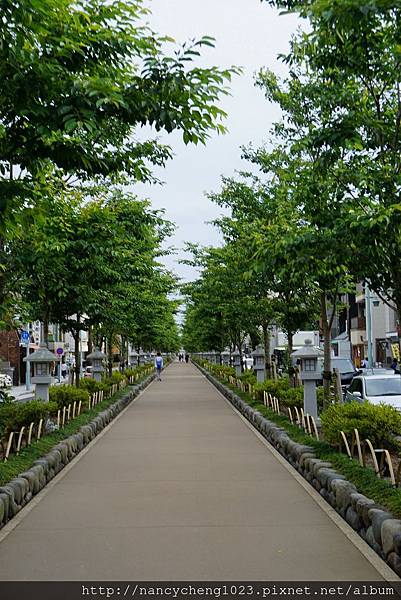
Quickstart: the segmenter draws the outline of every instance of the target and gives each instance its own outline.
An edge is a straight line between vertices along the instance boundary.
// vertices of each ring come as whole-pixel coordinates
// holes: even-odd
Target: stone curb
[[[207,378],[260,433],[320,494],[346,521],[360,536],[397,574],[401,577],[401,520],[397,519],[383,507],[377,504],[371,499],[358,492],[355,486],[333,468],[331,464],[319,459],[315,454],[313,448],[295,442],[291,439],[286,431],[275,423],[267,419],[199,365],[196,365]]]
[[[44,456],[34,461],[33,466],[7,483],[0,487],[0,529],[12,518],[42,489],[87,445],[146,387],[155,377],[154,373],[133,388],[121,398],[97,415],[88,423],[82,426],[78,432],[59,442]]]

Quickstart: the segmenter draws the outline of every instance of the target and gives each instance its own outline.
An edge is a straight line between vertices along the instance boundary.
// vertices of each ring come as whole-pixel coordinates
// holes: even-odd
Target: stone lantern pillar
[[[229,366],[230,360],[230,353],[227,351],[225,351],[221,353],[222,360],[222,364],[225,366]]]
[[[239,376],[242,374],[241,361],[241,356],[239,352],[240,351],[236,351],[232,354],[233,360],[233,367],[234,365],[236,371],[236,375]]]
[[[95,348],[94,352],[93,352],[85,357],[92,362],[92,367],[93,377],[95,381],[100,382],[105,369],[104,370],[103,361],[107,358],[105,354],[98,349],[100,348]]]
[[[140,366],[141,366],[145,365],[146,361],[146,357],[143,351],[141,349],[139,356],[139,362]]]
[[[130,367],[137,367],[138,365],[138,354],[134,349],[134,351],[130,353]]]
[[[313,416],[316,420],[318,416],[316,388],[317,381],[322,377],[318,363],[318,358],[324,356],[324,352],[318,348],[313,347],[312,340],[305,340],[305,346],[291,354],[290,356],[300,360],[300,375],[304,385],[304,413]]]
[[[259,345],[252,353],[254,370],[256,371],[257,377],[257,382],[259,383],[264,382],[266,377],[265,366],[265,356],[264,349]]]
[[[39,350],[29,355],[29,362],[33,364],[34,375],[31,381],[36,385],[35,390],[35,398],[48,402],[49,400],[49,389],[52,379],[50,372],[50,365],[58,360],[57,356],[48,350],[45,344],[41,344]],[[23,359],[26,363],[27,356]]]

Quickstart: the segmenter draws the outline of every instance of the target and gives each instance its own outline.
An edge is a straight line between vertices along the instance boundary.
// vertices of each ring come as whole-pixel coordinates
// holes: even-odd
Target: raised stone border
[[[31,468],[20,474],[5,485],[0,487],[0,529],[13,517],[52,479],[119,414],[156,376],[154,373],[135,386],[121,398],[97,415],[88,423],[80,428],[78,432],[57,443],[47,454],[34,462]]]
[[[395,519],[393,515],[369,498],[358,492],[357,488],[342,475],[335,470],[330,463],[320,460],[314,452],[313,448],[293,441],[285,430],[266,418],[208,372],[197,364],[196,365],[207,378],[261,434],[320,494],[397,574],[401,577],[401,520]]]

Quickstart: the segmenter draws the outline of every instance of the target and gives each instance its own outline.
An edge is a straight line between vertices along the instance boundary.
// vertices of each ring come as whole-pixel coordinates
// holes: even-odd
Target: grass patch
[[[83,413],[70,422],[61,430],[55,431],[34,442],[28,448],[23,448],[18,456],[12,455],[7,462],[0,463],[0,485],[4,485],[9,481],[16,477],[22,472],[26,471],[32,466],[33,462],[49,452],[56,444],[73,434],[78,432],[81,426],[85,425],[101,412],[113,404],[126,394],[133,387],[129,386],[119,391],[115,395],[110,398],[104,400],[88,411]],[[139,380],[138,383],[144,380]]]
[[[284,429],[292,440],[312,447],[317,457],[332,464],[334,469],[344,476],[347,480],[354,484],[358,491],[384,507],[396,517],[401,519],[401,490],[394,488],[385,480],[378,478],[370,467],[361,467],[358,462],[341,453],[324,441],[319,441],[311,437],[290,422],[288,418],[277,414],[258,401],[253,399],[248,393],[240,391],[225,380],[220,380],[223,384],[241,398],[250,406],[257,410],[268,419]]]

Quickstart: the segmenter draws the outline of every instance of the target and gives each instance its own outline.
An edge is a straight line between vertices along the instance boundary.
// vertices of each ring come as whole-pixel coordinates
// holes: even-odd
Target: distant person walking
[[[190,356],[189,354],[185,354],[185,362],[188,363],[189,361]]]
[[[160,382],[161,380],[161,372],[163,368],[163,359],[160,352],[157,352],[157,354],[155,360],[155,367],[157,375],[157,378]]]

